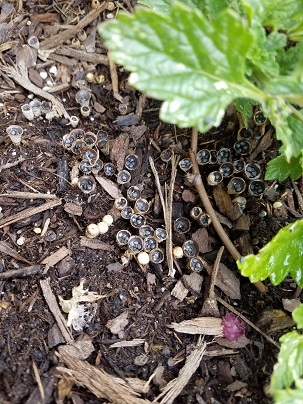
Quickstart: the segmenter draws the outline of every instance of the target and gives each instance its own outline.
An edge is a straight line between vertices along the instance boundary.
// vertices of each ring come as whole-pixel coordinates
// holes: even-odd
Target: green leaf
[[[248,128],[248,121],[251,117],[252,119],[253,111],[253,106],[257,105],[258,103],[251,99],[243,98],[238,98],[233,101],[237,110],[241,113],[244,126]]]
[[[301,304],[292,312],[292,316],[297,325],[297,328],[301,329],[302,327],[303,329],[303,304]]]
[[[298,334],[295,330],[280,337],[281,347],[278,357],[278,361],[274,368],[274,371],[271,380],[271,392],[274,398],[276,404],[289,403],[303,403],[303,391],[301,378],[303,374],[303,335]]]
[[[303,42],[298,42],[295,47],[294,45],[285,51],[284,49],[279,51],[277,56],[277,60],[279,64],[280,68],[280,74],[284,76],[291,75],[294,79],[298,79],[301,83],[303,80],[303,74],[302,70],[303,60]]]
[[[198,9],[204,12],[205,15],[212,19],[216,17],[223,9],[227,8],[230,2],[229,0],[215,0],[217,1],[209,0],[139,0],[137,3],[145,5],[160,13],[167,15],[170,13],[170,7],[176,3],[180,3],[184,5],[189,7]]]
[[[303,286],[303,219],[295,222],[281,229],[273,239],[260,250],[257,255],[249,255],[237,261],[238,268],[243,276],[248,276],[251,282],[255,282],[265,279],[269,277],[273,285],[277,285],[283,281],[289,273],[297,284],[301,287]]]
[[[279,65],[277,61],[278,50],[282,51],[281,50],[286,46],[287,38],[285,34],[274,31],[267,35],[265,30],[262,24],[258,21],[253,21],[252,25],[252,29],[256,37],[254,45],[250,50],[248,54],[248,58],[253,66],[253,76],[255,80],[259,79],[261,86],[263,81],[266,81],[266,78],[276,77],[279,73]]]
[[[171,6],[177,2],[181,3],[190,7],[196,7],[199,9],[203,10],[205,6],[205,1],[203,0],[139,0],[138,3],[149,7],[156,11],[161,13],[162,14],[169,15]]]
[[[302,170],[301,159],[300,157],[293,158],[292,157],[288,163],[286,156],[282,154],[279,156],[268,162],[266,169],[265,180],[275,180],[282,181],[289,177],[293,180],[296,180],[302,176],[303,172]]]
[[[285,101],[283,99],[283,95],[276,98],[269,98],[267,103],[262,103],[262,108],[265,115],[276,129],[276,137],[283,142],[285,149],[285,154],[288,161],[293,157],[301,155],[303,148],[303,117],[302,113],[298,111]],[[282,91],[281,86],[278,90]],[[272,87],[273,93],[275,91]]]
[[[212,24],[199,10],[192,10],[175,3],[171,8],[168,17],[147,9],[138,9],[134,15],[120,14],[117,21],[101,24],[99,31],[103,37],[113,59],[133,72],[130,76],[129,82],[140,90],[146,92],[149,96],[164,100],[160,113],[161,119],[167,122],[176,124],[180,127],[196,127],[200,132],[204,132],[212,126],[219,125],[224,114],[226,108],[236,97],[247,97],[264,100],[264,94],[251,84],[245,77],[245,58],[250,46],[253,42],[253,36],[241,18],[231,10],[224,10]]]
[[[255,19],[260,21],[263,26],[269,26],[275,28],[276,30],[281,29],[287,30],[297,25],[302,11],[302,2],[297,0],[241,0],[243,5],[250,20]]]

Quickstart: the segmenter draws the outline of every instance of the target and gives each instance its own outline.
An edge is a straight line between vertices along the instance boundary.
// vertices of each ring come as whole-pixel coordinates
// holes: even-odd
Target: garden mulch
[[[130,259],[116,241],[117,232],[124,229],[137,234],[130,222],[122,218],[113,203],[117,194],[125,196],[129,185],[138,186],[150,206],[145,218],[147,223],[155,228],[166,228],[159,192],[150,163],[152,159],[164,196],[171,183],[173,161],[166,162],[160,157],[163,150],[170,149],[179,160],[189,157],[191,130],[182,130],[159,120],[160,102],[147,98],[127,84],[128,73],[121,67],[109,63],[106,50],[97,32],[98,23],[116,16],[118,8],[131,11],[135,5],[129,0],[116,2],[40,1],[1,1],[0,26],[0,322],[0,402],[4,404],[37,403],[153,403],[270,403],[269,382],[278,351],[279,337],[293,326],[290,313],[300,300],[301,292],[289,278],[276,288],[265,281],[266,292],[262,293],[238,272],[234,259],[224,249],[216,278],[210,276],[222,244],[212,225],[203,228],[189,215],[193,206],[203,207],[190,175],[178,167],[173,187],[172,222],[183,216],[190,221],[190,230],[184,234],[172,230],[172,245],[180,246],[189,239],[197,243],[204,268],[201,272],[190,272],[186,258],[174,261],[175,276],[169,276],[165,243],[160,244],[165,256],[164,262],[139,265],[136,259]],[[245,180],[247,188],[241,196],[246,197],[246,206],[241,210],[235,196],[227,192],[229,177],[217,186],[207,185],[206,177],[220,166],[215,163],[200,167],[209,198],[226,232],[241,254],[255,253],[275,235],[280,228],[302,216],[302,181],[265,182],[265,191],[260,197],[248,193],[248,179],[241,173],[237,175]],[[75,178],[79,177],[79,156],[63,146],[62,138],[71,131],[69,116],[79,117],[79,126],[86,132],[105,132],[108,136],[109,152],[99,154],[104,163],[113,163],[118,171],[123,169],[125,156],[132,154],[138,155],[139,167],[132,171],[130,184],[118,184],[116,176],[106,177],[103,171],[93,174],[97,186],[91,193],[83,193],[76,184]],[[225,148],[232,150],[243,124],[239,115],[231,105],[220,127],[199,135],[199,149],[218,150]],[[277,155],[279,146],[269,121],[258,127],[252,120],[248,123],[254,137],[251,154],[243,157],[246,162],[253,161],[259,165],[264,176],[266,162]],[[78,285],[83,285],[86,297],[98,295],[96,301],[88,304],[84,327],[73,327],[67,324],[68,315],[61,310],[60,300],[70,300]],[[210,325],[232,310],[245,319],[245,335],[232,342],[218,334]],[[34,99],[53,102],[55,117],[42,115],[30,121],[21,113],[21,107]],[[86,227],[91,223],[99,223],[108,213],[115,219],[107,232],[93,239],[86,237]],[[210,317],[202,331],[178,332],[177,323]],[[75,95],[82,89],[89,90],[91,111],[88,117],[82,116]],[[15,145],[5,131],[11,125],[19,125],[23,130],[21,144]],[[212,308],[206,304],[212,286],[218,299]],[[39,47],[27,45],[32,36],[39,38]]]

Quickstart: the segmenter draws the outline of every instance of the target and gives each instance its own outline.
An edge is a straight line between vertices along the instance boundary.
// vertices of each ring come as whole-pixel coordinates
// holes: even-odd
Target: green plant
[[[303,128],[303,116],[300,109],[303,105],[303,9],[301,0],[183,0],[178,2],[170,0],[142,0],[138,2],[152,8],[139,7],[134,14],[121,13],[117,20],[102,24],[99,30],[110,52],[111,58],[131,71],[129,82],[135,87],[153,97],[164,101],[159,116],[164,121],[175,124],[180,127],[193,127],[200,132],[205,132],[213,126],[219,125],[229,104],[233,101],[241,113],[245,124],[252,113],[252,105],[259,105],[276,130],[276,136],[283,144],[281,155],[269,163],[266,174],[268,180],[283,180],[289,176],[294,180],[302,176]],[[303,221],[299,220],[282,230],[255,256],[248,256],[237,262],[241,272],[255,282],[269,277],[274,284],[278,284],[289,274],[303,287],[303,252]],[[299,384],[296,377],[295,388],[291,389],[292,383],[280,385],[285,394],[296,394]],[[276,383],[272,383],[273,394],[279,403],[286,402],[275,395]],[[298,372],[303,375],[303,357]],[[283,380],[283,371],[274,378]],[[287,342],[287,338],[282,341],[282,346]]]

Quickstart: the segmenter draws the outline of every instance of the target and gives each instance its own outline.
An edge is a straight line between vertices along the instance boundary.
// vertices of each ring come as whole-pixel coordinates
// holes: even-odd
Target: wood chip
[[[36,207],[32,207],[24,210],[16,214],[14,214],[8,217],[1,220],[0,221],[0,228],[4,228],[3,227],[19,221],[21,221],[36,214],[55,207],[61,205],[62,201],[59,199],[55,199]]]
[[[81,206],[71,202],[67,202],[64,206],[64,211],[72,215],[81,216],[83,212],[83,210]]]
[[[55,48],[60,45],[65,41],[74,37],[82,30],[93,21],[98,18],[99,14],[106,8],[106,1],[101,5],[93,9],[82,19],[81,19],[77,25],[73,26],[58,34],[44,40],[40,44],[40,49],[51,49]]]
[[[100,240],[96,239],[90,239],[84,236],[81,236],[80,239],[80,245],[83,247],[85,247],[97,250],[113,251],[113,246]]]
[[[129,146],[129,138],[128,134],[124,133],[122,133],[112,142],[110,152],[110,159],[116,166],[118,171],[120,171],[123,169],[124,165],[125,156]]]
[[[176,284],[171,292],[171,295],[178,299],[181,302],[185,299],[189,291],[184,285],[181,279],[176,283]]]
[[[41,263],[41,264],[46,265],[50,267],[54,266],[64,258],[72,252],[67,248],[64,246],[63,245],[60,249],[53,253],[49,256],[44,259]]]
[[[112,334],[118,334],[119,338],[123,338],[124,336],[124,329],[127,325],[129,321],[128,318],[128,313],[129,312],[125,311],[114,319],[110,320],[106,323],[106,327],[109,328]]]
[[[42,275],[43,267],[44,266],[38,265],[31,265],[31,266],[18,269],[14,270],[10,270],[0,273],[0,279],[4,280],[5,279],[23,278],[41,273]]]
[[[173,323],[169,326],[176,331],[182,333],[195,334],[212,335],[219,336],[223,334],[223,330],[222,319],[213,317],[199,317],[189,320],[185,320],[179,323]]]
[[[201,291],[202,284],[203,280],[203,276],[195,272],[193,272],[189,275],[183,275],[182,280],[185,286],[189,289],[195,293],[199,294]]]
[[[233,220],[233,204],[230,196],[224,188],[222,184],[219,184],[213,188],[213,194],[216,204],[218,207],[221,213],[226,216],[231,220]]]
[[[189,381],[192,376],[198,368],[206,350],[206,343],[202,343],[200,337],[196,346],[187,358],[185,364],[179,373],[178,377],[170,381],[164,388],[160,395],[156,398],[155,402],[159,402],[161,404],[172,404],[177,396],[180,394]]]
[[[282,302],[284,310],[291,312],[293,312],[294,309],[300,305],[300,303],[301,303],[299,298],[294,298],[296,299],[282,299]]]
[[[6,193],[0,194],[0,197],[4,196],[13,198],[30,199],[54,199],[58,201],[58,197],[54,194],[36,193],[32,192],[28,192],[12,191],[8,190]]]
[[[203,228],[199,228],[196,232],[192,234],[192,240],[196,242],[199,248],[199,252],[202,254],[206,253],[212,250],[210,243],[210,242],[207,229]]]
[[[19,261],[25,262],[26,263],[30,265],[32,265],[32,263],[26,259],[16,251],[12,248],[9,245],[9,244],[4,241],[0,241],[0,252],[8,255]]]
[[[89,364],[88,362],[75,359],[67,355],[61,355],[60,358],[69,368],[61,367],[57,367],[57,372],[61,373],[63,377],[67,377],[75,382],[79,386],[85,387],[93,393],[96,397],[104,399],[112,403],[119,404],[152,404],[149,400],[140,398],[137,392],[127,385],[125,381],[117,377],[111,376],[104,371]]]
[[[66,321],[59,307],[55,296],[52,291],[50,284],[50,279],[48,278],[44,280],[40,280],[40,285],[45,299],[47,304],[48,304],[49,309],[53,315],[64,338],[67,343],[71,343],[74,340]]]
[[[113,348],[128,347],[138,346],[143,344],[145,343],[145,339],[132,339],[134,340],[126,341],[120,341],[109,346],[109,348]]]
[[[118,198],[120,195],[119,189],[117,185],[112,181],[108,179],[101,176],[97,176],[96,174],[95,178],[96,180],[109,195],[114,199]]]
[[[84,340],[75,341],[66,345],[62,345],[58,347],[58,352],[61,354],[68,355],[72,357],[77,359],[84,360],[88,358],[95,350],[94,346],[91,339],[82,339]]]

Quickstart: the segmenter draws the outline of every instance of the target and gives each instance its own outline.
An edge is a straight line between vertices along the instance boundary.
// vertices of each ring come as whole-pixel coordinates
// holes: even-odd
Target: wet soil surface
[[[93,146],[103,164],[114,164],[115,174],[109,178],[102,169],[87,174],[78,170],[83,151],[71,150],[63,141],[72,129],[66,116],[51,118],[45,114],[28,121],[21,111],[21,106],[34,100],[46,100],[12,79],[5,69],[1,70],[0,177],[0,402],[4,404],[35,403],[79,403],[122,402],[99,397],[87,384],[82,385],[56,368],[68,365],[57,353],[69,342],[58,325],[58,318],[41,285],[46,281],[56,301],[71,299],[73,289],[83,283],[83,288],[103,297],[86,304],[81,324],[74,320],[68,328],[72,341],[89,341],[92,350],[75,357],[122,380],[139,379],[147,384],[146,390],[139,389],[138,400],[154,401],[166,384],[176,378],[199,341],[199,334],[177,333],[170,324],[205,316],[203,304],[208,296],[211,269],[222,244],[212,225],[203,228],[190,214],[192,207],[204,209],[190,175],[178,167],[173,192],[172,223],[182,216],[188,220],[191,228],[185,233],[172,229],[172,246],[182,246],[187,239],[196,241],[204,269],[200,272],[191,272],[188,257],[174,260],[175,275],[170,277],[165,242],[158,242],[165,259],[142,266],[117,243],[117,233],[124,229],[134,235],[139,233],[114,205],[117,194],[126,197],[130,186],[138,187],[142,197],[148,201],[148,211],[142,215],[146,223],[154,228],[166,228],[159,193],[149,159],[153,159],[163,192],[170,185],[172,161],[165,161],[163,151],[167,149],[180,159],[188,158],[192,131],[179,129],[158,120],[160,103],[146,98],[127,84],[127,72],[117,66],[119,97],[113,95],[113,80],[108,65],[83,56],[101,54],[106,61],[106,52],[96,32],[97,24],[117,11],[116,5],[113,10],[106,9],[82,29],[90,40],[73,47],[72,37],[65,41],[64,47],[81,51],[79,55],[57,52],[53,59],[46,59],[34,51],[34,63],[24,56],[30,80],[38,88],[45,90],[63,84],[65,89],[54,93],[69,115],[78,117],[80,121],[77,127],[100,137],[106,135],[106,147]],[[173,403],[271,403],[268,385],[279,348],[245,323],[245,340],[233,341],[205,334],[206,352]],[[210,173],[219,169],[220,163],[216,160],[200,166],[207,192],[225,230],[242,255],[256,252],[275,235],[280,228],[300,217],[296,194],[302,184],[265,182],[261,195],[253,196],[249,190],[250,181],[242,171],[226,178],[217,186],[208,185],[206,180]],[[42,44],[46,37],[63,32],[62,26],[74,26],[92,10],[90,2],[53,3],[47,2],[2,3],[2,48],[1,66],[12,66],[30,37],[37,36]],[[275,288],[265,282],[268,290],[262,294],[245,278],[240,276],[234,260],[225,249],[221,261],[225,269],[223,281],[216,284],[214,293],[278,342],[280,336],[291,327],[290,313],[284,310],[281,300],[301,297],[290,279]],[[253,160],[260,168],[262,181],[266,162],[275,156],[278,148],[270,125],[266,120],[260,127],[251,119],[250,152],[244,155],[237,154],[234,148],[242,123],[236,111],[230,107],[220,127],[199,136],[199,149],[232,151],[227,161],[243,160],[246,164],[257,147]],[[126,155],[137,155],[138,167],[131,172],[131,179],[125,184],[117,183],[117,173],[123,169]],[[109,213],[114,218],[107,232],[92,239],[87,237],[86,228],[90,223],[99,223]],[[233,177],[241,178],[246,188],[240,196],[246,199],[240,209],[235,200],[239,195],[226,192]],[[83,116],[75,99],[79,90],[89,91],[89,117]],[[6,130],[11,125],[19,125],[23,130],[21,144],[14,144]],[[87,193],[79,188],[79,177],[89,175],[93,189]],[[134,341],[134,346],[111,347],[115,342]],[[223,317],[230,309],[219,303],[218,317]],[[260,138],[269,137],[269,142],[260,147]],[[133,5],[128,2],[119,2],[126,10]],[[65,323],[71,317],[62,311]],[[49,72],[54,65],[57,70],[56,75]],[[45,204],[56,201],[52,208]]]

